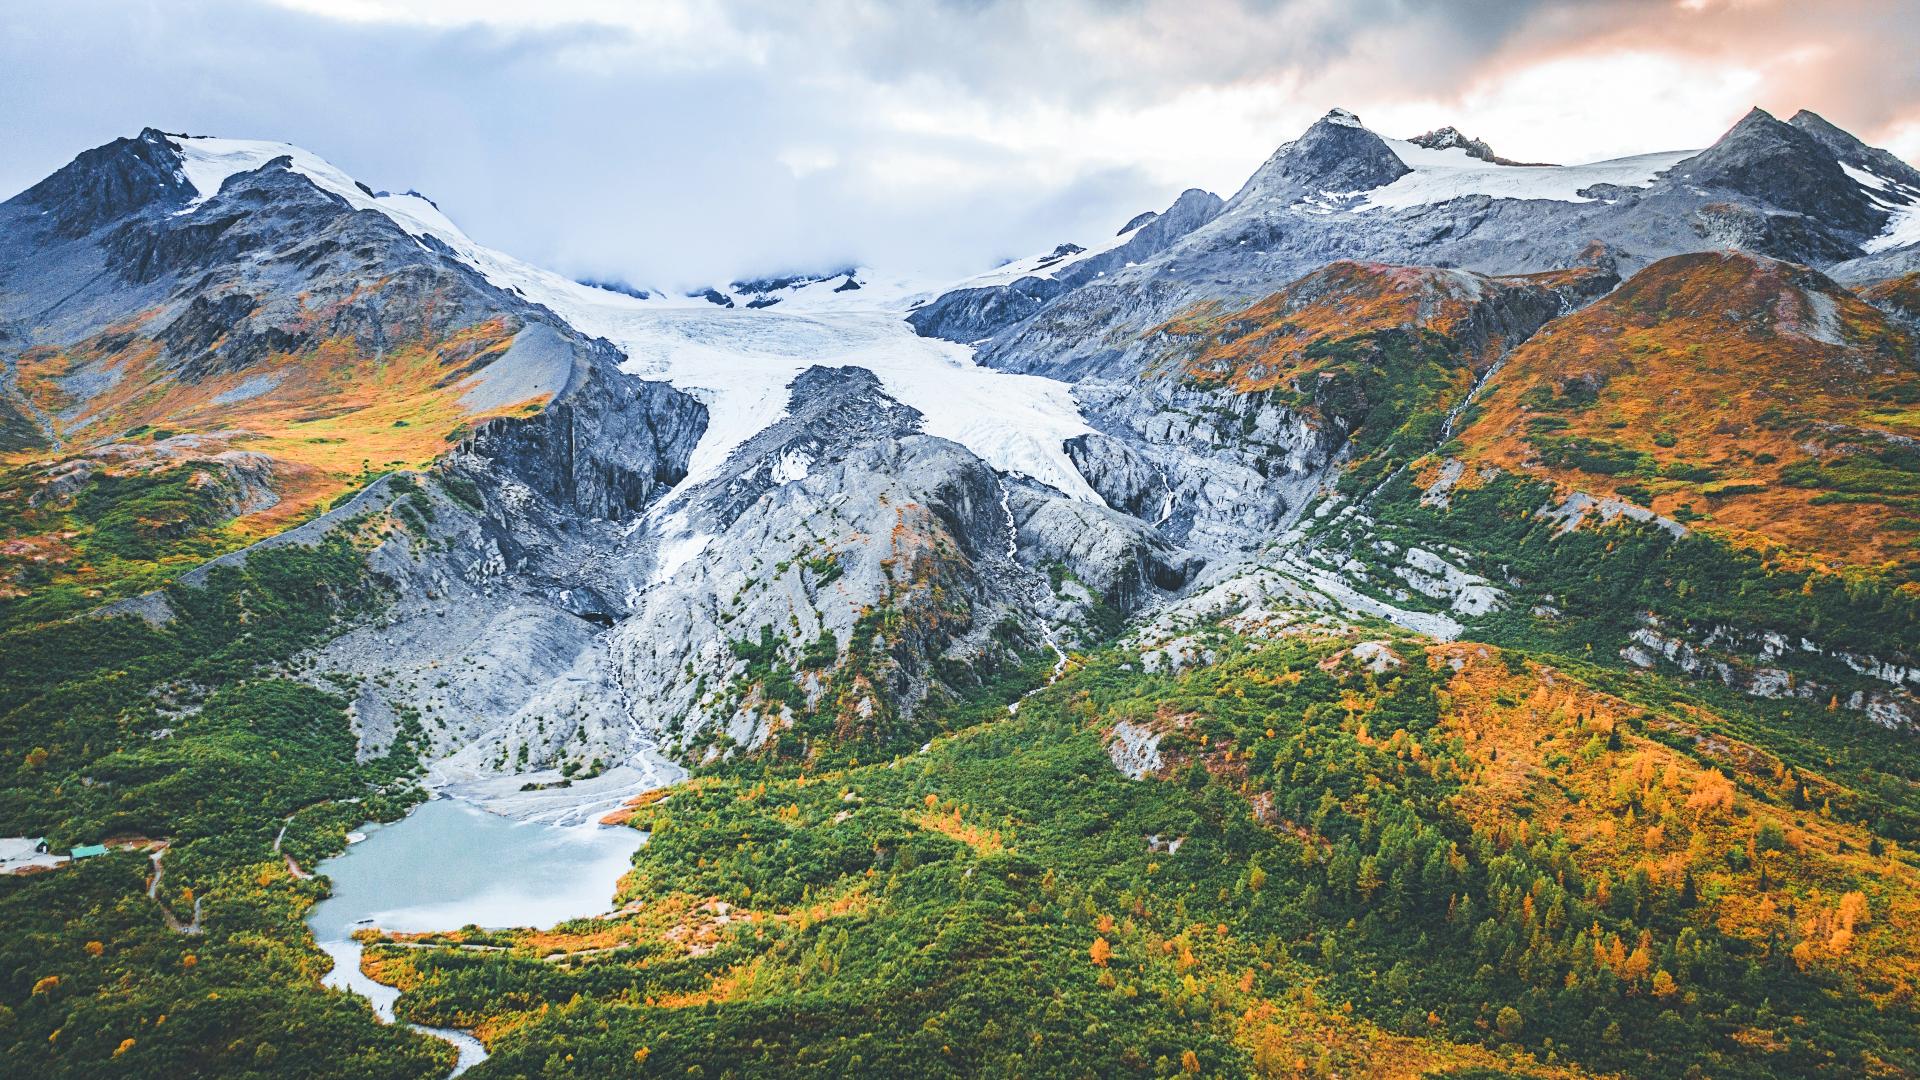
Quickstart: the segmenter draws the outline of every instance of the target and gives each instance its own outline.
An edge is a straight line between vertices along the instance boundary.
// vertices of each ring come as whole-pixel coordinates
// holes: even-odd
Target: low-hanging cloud
[[[535,5],[498,0],[52,0],[8,5],[0,17],[0,113],[10,148],[0,159],[0,190],[20,190],[86,147],[146,126],[299,142],[375,186],[425,190],[479,240],[567,272],[679,285],[852,261],[933,273],[959,273],[1072,238],[1085,243],[1195,184],[1228,193],[1274,147],[1334,104],[1354,108],[1379,129],[1401,134],[1455,122],[1513,156],[1553,161],[1705,144],[1752,103],[1786,112],[1805,106],[1910,156],[1920,149],[1920,18],[1898,0],[1804,5],[1747,0],[1541,0],[1501,3],[1394,0],[1048,0],[821,0],[817,2],[557,0]]]

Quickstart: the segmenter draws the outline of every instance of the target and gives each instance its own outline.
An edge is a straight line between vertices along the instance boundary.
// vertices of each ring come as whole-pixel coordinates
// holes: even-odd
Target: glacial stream
[[[1050,623],[1041,618],[1038,626],[1048,646],[1055,655],[1056,660],[1045,682],[1040,686],[1027,691],[1020,699],[1007,706],[1008,715],[1016,715],[1020,705],[1027,698],[1056,682],[1064,673],[1070,659],[1058,643],[1056,632]],[[1007,556],[1016,573],[1020,572],[1018,540],[1018,529],[1010,504],[1010,496],[1004,480],[1000,484],[1000,505],[1008,530]],[[1037,583],[1033,588],[1038,602],[1044,604],[1046,598]]]
[[[365,826],[366,839],[315,868],[332,879],[332,896],[316,905],[307,920],[317,942],[335,961],[324,983],[365,997],[382,1020],[392,1022],[399,991],[370,979],[360,969],[362,946],[351,934],[370,927],[395,932],[445,931],[473,924],[484,928],[543,927],[608,910],[618,881],[645,836],[632,829],[588,825],[565,827],[509,820],[453,799],[436,799],[423,804],[399,823]],[[466,1031],[408,1025],[454,1044],[460,1056],[451,1075],[458,1075],[487,1057],[482,1044]]]

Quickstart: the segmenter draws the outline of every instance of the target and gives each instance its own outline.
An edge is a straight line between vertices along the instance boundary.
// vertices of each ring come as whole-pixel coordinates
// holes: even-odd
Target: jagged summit
[[[1336,107],[1312,125],[1299,138],[1281,146],[1253,175],[1228,204],[1227,210],[1252,202],[1291,202],[1308,194],[1361,192],[1384,186],[1412,171],[1378,134],[1366,128],[1354,112]]]
[[[16,197],[21,201],[38,207],[53,216],[62,235],[80,236],[113,219],[149,204],[182,205],[192,197],[193,189],[180,169],[179,154],[164,133],[149,127],[133,138],[121,138],[79,154],[74,160]]]
[[[1154,231],[1163,230],[1170,235],[1191,231],[1218,214],[1224,204],[1218,195],[1200,188],[1189,188],[1182,192],[1175,201],[1152,222],[1144,223],[1141,229],[1141,239],[1155,240]]]
[[[1802,214],[1832,225],[1864,233],[1878,232],[1887,215],[1877,210],[1858,184],[1852,181],[1823,143],[1802,128],[1783,122],[1756,106],[1710,147],[1675,170],[1684,181],[1707,188],[1717,188],[1758,198],[1779,209]]]
[[[1884,180],[1920,189],[1920,170],[1888,151],[1868,145],[1855,136],[1811,111],[1802,109],[1787,122],[1793,127],[1804,132],[1823,146],[1843,165],[1871,173]]]
[[[1541,163],[1524,163],[1497,155],[1485,140],[1468,136],[1455,127],[1447,125],[1406,140],[1416,146],[1431,150],[1457,149],[1472,157],[1495,165],[1516,166]]]
[[[1221,201],[1217,195],[1200,188],[1188,188],[1182,192],[1165,211],[1144,211],[1129,219],[1114,235],[1125,236],[1143,229],[1157,220],[1164,218],[1181,223],[1175,226],[1184,230],[1201,222],[1183,219],[1195,217],[1210,217],[1218,211]],[[1162,224],[1159,228],[1168,228],[1169,224]]]
[[[1495,157],[1490,147],[1485,141],[1468,137],[1456,127],[1448,125],[1411,138],[1407,141],[1426,148],[1437,150],[1456,148],[1466,151],[1469,155],[1490,161]]]

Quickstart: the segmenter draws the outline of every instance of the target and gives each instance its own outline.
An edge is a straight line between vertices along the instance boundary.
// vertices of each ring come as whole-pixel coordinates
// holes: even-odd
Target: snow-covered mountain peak
[[[1387,138],[1367,128],[1348,110],[1335,108],[1298,138],[1280,147],[1237,194],[1232,205],[1297,205],[1314,214],[1416,207],[1468,197],[1569,202],[1594,201],[1589,189],[1644,188],[1672,166],[1695,155],[1696,151],[1663,152],[1576,166],[1525,165],[1497,156],[1483,140],[1473,139],[1450,125],[1410,139]]]
[[[1354,113],[1344,109],[1334,109],[1310,126],[1300,137],[1280,146],[1253,175],[1229,203],[1228,209],[1248,204],[1290,204],[1304,198],[1335,193],[1355,193],[1381,187],[1404,175],[1408,168],[1391,151],[1379,135],[1365,127]]]
[[[586,336],[608,339],[626,355],[625,370],[640,377],[668,382],[706,404],[711,423],[693,453],[684,490],[718,474],[732,451],[785,414],[793,380],[812,366],[866,368],[890,397],[922,414],[924,432],[959,443],[999,472],[1027,476],[1078,500],[1100,503],[1065,451],[1065,441],[1090,432],[1066,385],[1049,379],[1001,372],[974,363],[970,348],[916,335],[903,316],[912,304],[934,294],[933,283],[846,265],[829,272],[733,282],[725,306],[672,290],[603,287],[578,282],[477,243],[421,193],[376,191],[320,156],[291,143],[155,133],[116,144],[112,152],[151,156],[166,211],[178,217],[204,212],[235,176],[282,167],[353,209],[381,214],[431,252],[463,264],[495,287],[543,307]]]
[[[1471,140],[1457,128],[1451,125],[1446,125],[1409,140],[1419,145],[1432,149],[1465,148],[1476,140]]]
[[[231,177],[262,168],[284,158],[289,169],[358,210],[371,210],[389,217],[413,236],[433,236],[457,248],[472,241],[427,197],[412,189],[400,194],[377,192],[321,157],[291,143],[203,136],[169,135],[168,140],[179,156],[181,174],[198,194],[181,213],[190,213],[214,197]]]

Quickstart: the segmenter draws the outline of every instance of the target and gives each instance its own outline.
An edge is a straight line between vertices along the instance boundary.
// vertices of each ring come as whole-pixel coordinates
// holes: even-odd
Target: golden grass
[[[967,846],[977,855],[984,857],[1001,854],[1008,850],[1010,845],[1001,831],[965,820],[962,808],[955,804],[944,809],[933,805],[909,819],[920,828],[939,834]]]
[[[1914,380],[1912,335],[1865,302],[1809,283],[1800,268],[1731,253],[1669,258],[1643,271],[1609,297],[1553,323],[1514,352],[1472,425],[1460,434],[1467,461],[1552,479],[1563,489],[1608,495],[1633,482],[1651,491],[1652,499],[1631,499],[1669,516],[1685,505],[1708,517],[1697,526],[1747,545],[1777,544],[1849,565],[1879,564],[1912,558],[1902,533],[1887,526],[1904,512],[1883,502],[1815,503],[1820,491],[1783,485],[1784,469],[1813,456],[1809,447],[1829,424],[1849,425],[1867,436],[1920,437],[1920,410],[1886,407],[1883,400]],[[1614,476],[1544,466],[1529,423],[1542,415],[1566,423],[1550,436],[1589,438],[1648,455],[1662,466],[1680,463],[1713,467],[1722,477],[1708,482]],[[1576,382],[1598,387],[1597,401],[1583,407],[1535,411],[1522,400],[1531,392],[1551,395]],[[1842,345],[1821,339],[1838,333]]]
[[[1340,260],[1243,309],[1224,313],[1214,302],[1199,306],[1149,332],[1168,337],[1185,360],[1182,374],[1203,385],[1220,385],[1239,393],[1253,393],[1281,387],[1297,389],[1325,363],[1306,354],[1316,343],[1401,328],[1451,334],[1472,314],[1474,296],[1453,274],[1428,268]]]
[[[1588,876],[1614,884],[1641,870],[1654,882],[1678,889],[1690,875],[1699,898],[1699,912],[1726,933],[1763,946],[1776,932],[1797,945],[1796,961],[1839,973],[1874,1000],[1906,1000],[1920,987],[1920,873],[1896,851],[1870,856],[1870,834],[1858,824],[1834,819],[1820,809],[1833,785],[1803,771],[1796,779],[1808,787],[1810,809],[1792,810],[1793,780],[1777,758],[1728,735],[1717,717],[1700,708],[1679,719],[1651,720],[1668,742],[1632,729],[1643,710],[1535,662],[1511,672],[1497,648],[1450,642],[1429,647],[1428,662],[1438,670],[1459,665],[1447,682],[1443,723],[1463,740],[1475,763],[1456,805],[1476,828],[1516,844],[1559,830],[1573,842]],[[1768,851],[1755,843],[1764,826],[1778,828],[1786,850]],[[1726,857],[1735,848],[1747,854],[1747,869],[1735,871]],[[1694,744],[1698,758],[1667,744],[1676,737]]]
[[[1920,270],[1867,285],[1856,290],[1862,298],[1880,308],[1900,314],[1909,320],[1920,321]]]
[[[1524,1068],[1524,1075],[1555,1080],[1602,1075],[1559,1065],[1544,1065],[1527,1053],[1502,1054],[1480,1046],[1395,1034],[1346,1010],[1320,1002],[1309,987],[1300,987],[1279,998],[1260,998],[1245,1007],[1234,1020],[1234,1039],[1252,1055],[1254,1075],[1263,1078],[1353,1077],[1371,1080],[1419,1080],[1445,1070],[1472,1068],[1503,1070]]]
[[[480,422],[494,417],[533,415],[549,402],[545,394],[484,411],[469,410],[459,401],[470,385],[469,374],[502,356],[519,330],[517,322],[501,316],[442,335],[423,336],[373,352],[362,351],[350,338],[333,336],[297,353],[274,353],[240,371],[213,373],[189,382],[165,361],[158,340],[143,336],[158,309],[125,321],[70,349],[30,348],[19,359],[19,387],[47,415],[69,415],[56,426],[71,445],[66,456],[84,456],[89,440],[113,440],[126,431],[142,432],[120,443],[139,452],[159,433],[199,436],[190,448],[128,454],[103,459],[109,472],[137,472],[204,460],[226,450],[247,450],[269,457],[277,504],[229,522],[213,539],[222,547],[240,546],[303,521],[375,472],[428,466]],[[87,401],[76,401],[61,387],[60,378],[82,370],[114,373],[114,383]],[[377,282],[338,302],[306,310],[301,322],[319,325],[343,304],[383,287]],[[19,538],[37,549],[15,553],[33,559],[59,547],[58,537]],[[45,451],[9,454],[4,462],[20,467],[45,467]],[[246,399],[221,403],[222,394],[260,387],[262,379],[270,388]],[[63,564],[80,580],[88,579],[92,569]]]

